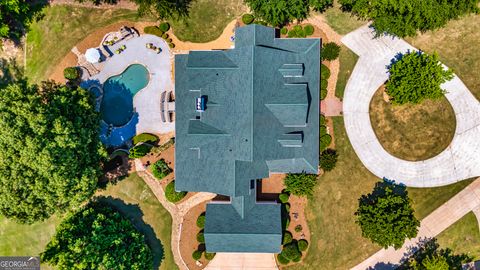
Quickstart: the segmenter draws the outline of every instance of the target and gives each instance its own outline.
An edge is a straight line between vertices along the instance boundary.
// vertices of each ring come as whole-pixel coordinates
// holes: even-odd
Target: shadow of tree
[[[376,264],[374,265],[376,266],[370,267],[369,266],[368,270],[392,270],[397,269],[398,265],[390,263],[387,263],[381,262]]]
[[[405,185],[395,183],[395,181],[384,178],[383,181],[380,181],[376,183],[372,193],[366,195],[362,195],[362,196],[359,200],[361,204],[368,204],[373,201],[376,201],[376,199],[385,195],[387,187],[388,188],[390,188],[393,192],[393,193],[403,197],[409,196],[408,195]]]
[[[157,237],[155,232],[152,227],[143,220],[144,213],[141,209],[138,204],[131,204],[127,203],[120,199],[109,196],[107,197],[102,196],[95,199],[99,202],[107,204],[119,212],[125,217],[128,218],[137,229],[140,232],[144,235],[147,243],[150,248],[151,248],[153,256],[153,268],[158,269],[161,263],[164,258],[164,250],[163,246],[161,242]]]
[[[15,59],[11,58],[11,59],[0,58],[0,87],[2,87],[19,80],[24,79],[24,74],[23,69],[22,67],[18,65],[18,63]]]
[[[42,11],[45,6],[49,5],[49,0],[30,0],[26,1],[20,1],[19,13],[7,11],[3,12],[0,9],[0,13],[3,13],[3,18],[1,18],[2,22],[8,25],[9,29],[8,33],[6,37],[7,38],[13,41],[16,45],[20,45],[21,38],[28,30],[29,25],[31,22],[40,20],[44,17]]]

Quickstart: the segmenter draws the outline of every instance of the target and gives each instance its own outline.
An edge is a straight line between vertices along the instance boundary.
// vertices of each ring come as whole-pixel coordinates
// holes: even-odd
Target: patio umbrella
[[[95,48],[90,48],[86,51],[85,56],[87,61],[91,63],[98,63],[100,60],[101,55],[100,54],[99,50]]]

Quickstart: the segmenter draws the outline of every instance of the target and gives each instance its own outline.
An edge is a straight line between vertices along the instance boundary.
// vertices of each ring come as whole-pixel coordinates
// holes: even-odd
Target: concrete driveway
[[[205,270],[238,270],[242,269],[247,270],[253,270],[257,269],[262,270],[278,270],[275,259],[274,254],[262,253],[217,253],[213,260],[206,266]]]
[[[451,104],[457,121],[455,135],[450,145],[440,154],[427,160],[414,162],[403,160],[393,156],[384,149],[378,140],[371,125],[369,113],[369,104],[376,90],[388,79],[387,66],[395,55],[416,49],[403,40],[389,36],[374,38],[373,30],[366,25],[348,34],[342,38],[342,42],[360,57],[346,86],[343,102],[343,109],[345,125],[348,137],[357,155],[367,169],[380,178],[384,177],[412,187],[432,187],[446,185],[480,175],[480,104],[460,79],[456,76],[450,81],[441,86],[447,91],[446,97]]]

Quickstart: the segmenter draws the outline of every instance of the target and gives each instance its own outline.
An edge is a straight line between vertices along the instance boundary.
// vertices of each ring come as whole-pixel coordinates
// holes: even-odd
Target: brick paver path
[[[408,240],[400,249],[396,250],[392,248],[382,249],[366,260],[351,269],[354,270],[364,270],[374,266],[380,263],[385,263],[398,264],[410,247],[415,247],[420,240],[427,238],[431,238],[436,236],[471,211],[479,209],[480,205],[480,178],[479,178],[468,186],[421,221],[421,224],[416,238]]]
[[[342,42],[360,57],[346,86],[343,102],[343,111],[346,130],[350,141],[357,155],[367,169],[380,178],[386,177],[409,186],[420,187],[432,187],[445,185],[470,178],[480,176],[480,104],[460,79],[456,76],[450,81],[441,86],[447,91],[446,96],[454,111],[457,123],[454,137],[450,145],[439,155],[424,161],[407,161],[394,157],[385,150],[377,139],[370,122],[369,107],[370,102],[375,92],[388,78],[386,67],[396,54],[417,50],[403,40],[389,36],[374,38],[373,30],[366,25],[348,34],[342,38]]]

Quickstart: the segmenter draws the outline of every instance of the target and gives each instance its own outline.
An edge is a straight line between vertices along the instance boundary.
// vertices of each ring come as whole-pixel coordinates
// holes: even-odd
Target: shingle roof
[[[207,226],[205,230],[208,250],[228,247],[213,240],[223,227],[215,222],[226,221],[228,231],[220,233],[230,235],[236,240],[238,235],[257,234],[260,226],[250,224],[260,216],[269,216],[261,221],[272,230],[261,234],[270,237],[274,235],[281,237],[280,215],[269,215],[280,211],[278,206],[257,205],[250,189],[250,180],[269,177],[269,172],[283,173],[317,173],[318,161],[320,46],[320,39],[276,39],[274,29],[257,25],[250,25],[236,30],[235,48],[227,51],[193,51],[185,55],[175,55],[176,133],[175,166],[176,190],[212,192],[232,197],[232,204],[220,205],[209,204],[207,208]],[[196,112],[195,100],[200,97],[207,99],[205,112]],[[249,231],[241,231],[236,224],[243,224]],[[245,202],[252,202],[253,197],[253,204],[245,208]],[[260,250],[273,249],[269,247]]]

